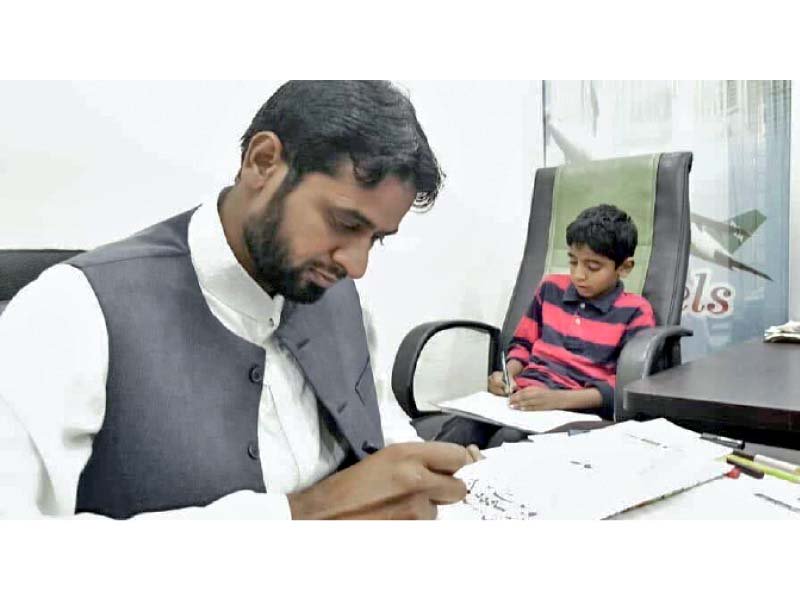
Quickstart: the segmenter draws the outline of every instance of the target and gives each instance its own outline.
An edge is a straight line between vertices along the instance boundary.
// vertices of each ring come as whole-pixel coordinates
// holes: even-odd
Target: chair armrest
[[[398,402],[405,412],[412,418],[418,417],[422,414],[418,409],[415,401],[413,387],[414,377],[419,357],[424,347],[433,336],[443,331],[453,329],[469,329],[489,334],[490,340],[489,355],[488,359],[489,373],[496,367],[499,360],[500,330],[496,327],[481,322],[464,320],[430,322],[419,325],[410,331],[405,337],[399,347],[395,359],[392,372],[392,388]]]
[[[694,335],[691,330],[678,326],[663,326],[646,329],[638,333],[627,342],[621,352],[617,365],[616,384],[614,398],[614,421],[624,420],[624,390],[627,385],[658,371],[656,360],[665,356],[662,350],[667,343],[677,344],[681,337]],[[669,363],[667,367],[678,366]],[[673,353],[667,353],[667,359]]]

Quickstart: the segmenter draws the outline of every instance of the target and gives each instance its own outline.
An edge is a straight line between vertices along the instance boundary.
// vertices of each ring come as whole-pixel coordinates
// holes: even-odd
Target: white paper
[[[507,403],[507,399],[484,391],[460,398],[441,402],[437,405],[446,412],[469,415],[481,418],[497,424],[511,426],[521,430],[535,433],[548,431],[572,422],[587,421],[599,421],[600,417],[590,414],[556,410],[544,411],[522,411],[510,408]]]
[[[800,519],[800,485],[769,477],[759,480],[742,475],[736,480],[724,477],[656,502],[624,512],[612,518],[623,520],[658,519],[687,519],[710,520],[749,519],[767,520]]]
[[[782,514],[786,516],[788,512],[800,519],[800,484],[798,484],[767,475],[762,480],[752,480],[752,492],[754,496],[780,509]]]
[[[699,435],[660,419],[646,423],[627,422],[576,436],[552,436],[545,444],[523,443],[512,445],[484,460],[466,466],[457,473],[471,491],[465,501],[479,519],[603,519],[634,507],[717,478],[731,469],[717,458],[729,452],[726,448],[700,440]]]

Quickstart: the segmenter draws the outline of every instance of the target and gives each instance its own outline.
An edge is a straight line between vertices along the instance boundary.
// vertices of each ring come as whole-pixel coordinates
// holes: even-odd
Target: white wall
[[[0,82],[0,96],[3,110],[0,116],[0,194],[0,247],[90,247],[127,235],[146,225],[204,201],[235,176],[237,165],[237,140],[260,104],[277,86],[277,82],[151,82]]]
[[[458,318],[472,319],[502,325],[524,246],[535,169],[542,166],[541,84],[537,82],[406,82],[420,119],[447,175],[445,187],[432,212],[407,216],[401,228],[402,233],[373,255],[371,267],[361,286],[364,297],[379,301],[372,308],[380,329],[382,367],[387,371],[401,339],[414,326],[425,321]],[[450,335],[432,342],[419,367],[416,390],[419,399],[453,396],[485,386],[486,345],[474,342],[475,336]]]
[[[267,82],[0,82],[0,248],[44,247],[89,248],[128,234],[215,196],[221,187],[231,182],[238,166],[238,140],[258,107],[280,84]],[[432,212],[407,216],[398,235],[374,253],[368,273],[359,286],[379,325],[379,363],[387,374],[401,337],[414,325],[433,318],[469,318],[501,324],[522,251],[534,171],[542,164],[541,82],[399,82],[409,91],[423,125],[447,175],[445,188]],[[444,386],[455,392],[481,383],[485,375],[471,361],[460,340],[451,337],[433,347],[426,360],[432,367],[425,378],[427,388]],[[477,361],[485,360],[482,349]]]

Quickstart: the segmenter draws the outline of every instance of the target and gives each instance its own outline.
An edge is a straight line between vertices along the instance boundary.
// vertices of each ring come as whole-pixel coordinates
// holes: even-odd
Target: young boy
[[[634,266],[633,255],[637,245],[637,229],[630,217],[615,206],[601,205],[584,210],[567,228],[566,239],[569,249],[570,275],[549,275],[543,279],[528,310],[517,327],[507,353],[508,370],[517,390],[510,397],[510,407],[522,410],[588,410],[613,419],[613,403],[617,361],[623,345],[640,330],[656,325],[649,302],[639,295],[625,292],[621,279],[627,276]],[[506,397],[501,372],[494,372],[489,379],[489,391]]]
[[[518,324],[507,352],[507,365],[512,384],[509,406],[521,410],[578,410],[596,413],[607,419],[612,419],[617,360],[625,343],[639,331],[655,325],[652,307],[642,296],[625,292],[621,279],[627,276],[634,266],[633,256],[637,243],[637,229],[630,217],[615,206],[601,205],[584,210],[567,228],[566,240],[569,247],[570,275],[547,275],[540,284],[529,308]],[[452,419],[444,425],[438,439],[477,444],[481,447],[497,445],[498,428],[474,421]],[[501,372],[495,372],[489,377],[488,390],[496,395],[508,397]]]

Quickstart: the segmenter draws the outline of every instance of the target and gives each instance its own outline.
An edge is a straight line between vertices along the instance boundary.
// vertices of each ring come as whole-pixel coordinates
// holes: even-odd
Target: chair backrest
[[[46,269],[53,265],[68,259],[83,251],[77,250],[0,250],[0,314],[14,295],[26,285],[34,280]]]
[[[690,218],[688,185],[693,155],[688,152],[662,154],[651,157],[656,168],[654,188],[650,194],[639,194],[641,201],[653,203],[652,218],[652,237],[647,264],[639,265],[645,272],[641,294],[652,304],[657,325],[676,325],[680,322],[690,245]],[[536,174],[524,254],[501,334],[501,344],[505,347],[511,339],[515,328],[533,298],[537,285],[545,274],[545,264],[552,258],[554,245],[561,244],[566,233],[560,222],[561,218],[553,219],[554,190],[559,184],[559,167],[539,169]],[[591,161],[591,171],[602,175],[605,168],[618,171],[627,162],[641,164],[646,157],[632,157],[628,159],[614,159],[606,161]],[[569,203],[569,190],[556,190],[560,204]],[[614,198],[598,197],[594,204],[614,203]],[[558,231],[553,225],[559,223]]]

